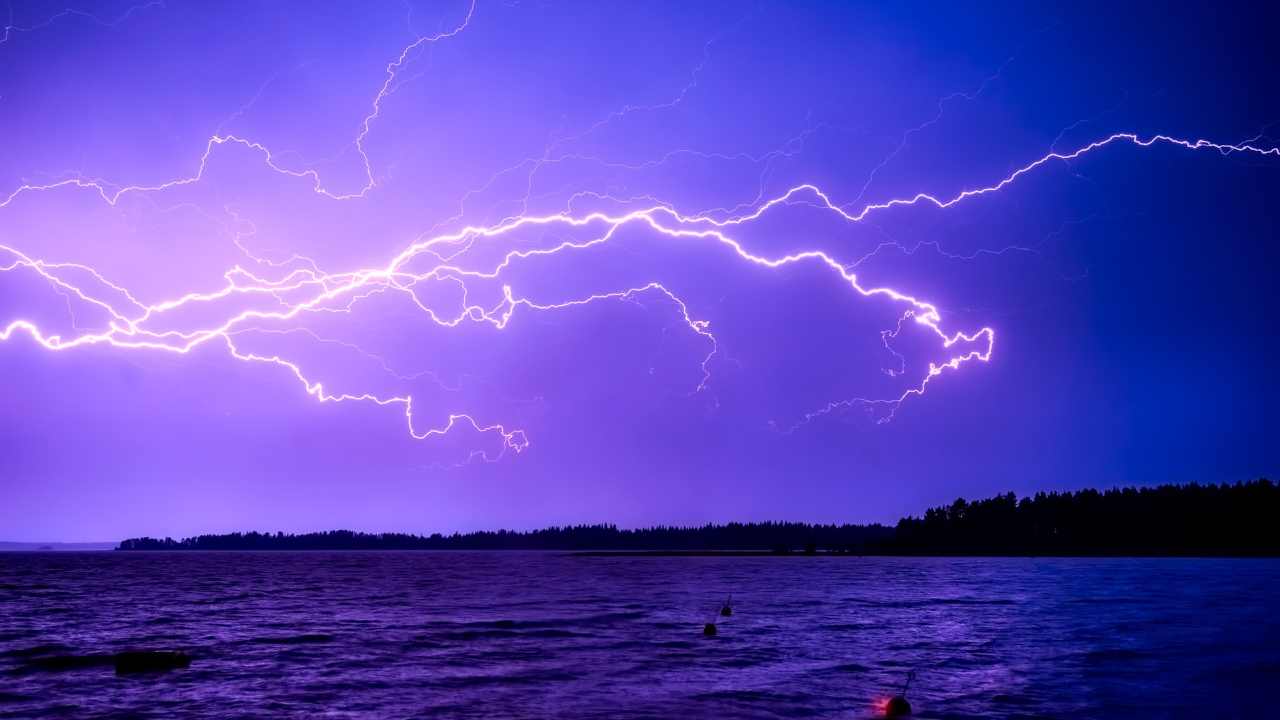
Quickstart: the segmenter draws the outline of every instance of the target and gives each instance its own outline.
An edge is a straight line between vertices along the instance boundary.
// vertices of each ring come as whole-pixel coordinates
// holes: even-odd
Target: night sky
[[[960,496],[1275,476],[1280,462],[1275,426],[1280,175],[1273,19],[1243,5],[965,4],[496,2],[154,3],[12,2],[0,44],[0,539],[74,541],[251,529],[444,531],[591,522],[637,525],[738,520],[887,521]]]

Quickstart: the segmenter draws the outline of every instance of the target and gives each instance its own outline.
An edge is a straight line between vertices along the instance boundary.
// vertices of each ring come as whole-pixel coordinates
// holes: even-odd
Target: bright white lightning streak
[[[298,365],[278,357],[240,352],[231,337],[244,325],[256,321],[283,321],[323,307],[329,302],[367,288],[406,290],[402,282],[461,278],[496,279],[517,260],[579,250],[609,242],[623,225],[641,224],[664,236],[716,242],[730,249],[741,260],[772,269],[803,262],[816,262],[837,273],[852,290],[864,297],[881,296],[909,306],[906,315],[935,335],[945,350],[960,344],[983,343],[979,347],[930,364],[923,379],[894,398],[839,400],[806,416],[805,420],[844,407],[860,404],[896,407],[912,396],[922,395],[932,379],[974,360],[989,361],[994,345],[994,328],[985,327],[971,333],[944,331],[937,306],[890,287],[865,287],[843,263],[822,250],[808,250],[771,258],[752,253],[724,230],[749,222],[805,191],[819,198],[825,208],[854,223],[875,211],[924,203],[945,209],[965,200],[993,193],[1052,160],[1070,160],[1123,139],[1145,148],[1160,142],[1187,148],[1280,156],[1280,150],[1156,136],[1145,140],[1124,132],[1089,144],[1071,153],[1048,153],[989,186],[962,191],[947,199],[925,193],[868,205],[853,214],[837,206],[815,185],[798,185],[748,214],[721,220],[700,216],[687,216],[663,205],[616,215],[597,212],[576,216],[566,213],[519,217],[494,226],[471,226],[410,245],[381,268],[367,268],[339,274],[297,269],[278,281],[265,281],[237,267],[227,273],[227,285],[213,292],[195,292],[154,304],[145,304],[86,265],[38,261],[11,247],[0,247],[16,258],[0,271],[26,267],[75,296],[108,312],[113,319],[105,332],[85,333],[69,340],[44,334],[34,322],[16,319],[0,332],[0,340],[6,340],[21,329],[50,351],[101,344],[119,348],[160,350],[184,354],[211,340],[222,339],[236,359],[277,364],[292,372],[308,392],[322,402],[362,401],[403,406],[410,432],[416,439],[441,434],[463,421],[480,430],[500,433],[507,448],[519,451],[529,444],[522,431],[481,424],[465,414],[451,414],[444,427],[419,430],[414,422],[411,396],[382,397],[369,394],[332,394],[305,377]],[[471,270],[444,262],[420,274],[401,270],[411,260],[440,246],[483,238],[498,238],[525,227],[541,225],[603,226],[604,232],[589,240],[564,242],[547,248],[510,251],[489,270]],[[518,306],[540,311],[560,310],[606,299],[624,299],[647,291],[662,293],[680,308],[682,319],[693,332],[708,339],[711,349],[703,363],[704,377],[698,388],[705,387],[716,345],[707,323],[693,318],[684,302],[656,280],[640,287],[555,303],[539,303],[514,296],[509,286],[504,286],[504,301],[492,309],[467,304],[454,317],[441,317],[428,309],[433,322],[450,328],[465,321],[486,322],[500,330],[507,326]],[[312,288],[316,294],[281,311],[246,310],[217,325],[188,332],[151,332],[143,325],[154,316],[191,304],[250,293],[278,294]],[[128,300],[132,315],[57,274],[58,269],[79,269]],[[232,277],[243,275],[254,283],[239,285]]]
[[[234,339],[245,332],[273,332],[256,327],[256,323],[292,320],[305,312],[345,312],[369,294],[391,291],[404,293],[439,326],[454,327],[464,322],[483,322],[504,330],[520,306],[532,312],[562,310],[605,300],[629,300],[643,293],[659,293],[675,304],[686,327],[709,343],[698,391],[706,387],[711,377],[709,364],[719,349],[707,321],[695,319],[684,301],[659,282],[547,304],[517,295],[504,283],[502,302],[483,308],[466,300],[466,278],[498,279],[515,261],[581,250],[609,242],[623,226],[640,225],[669,238],[718,243],[743,261],[772,269],[806,262],[825,266],[861,297],[881,297],[906,306],[895,329],[881,334],[887,350],[908,317],[935,336],[941,349],[967,348],[929,366],[923,378],[894,398],[838,400],[804,416],[791,430],[822,414],[857,405],[888,407],[886,422],[907,398],[924,394],[931,381],[974,360],[988,362],[994,349],[995,329],[986,326],[972,333],[944,331],[941,312],[933,304],[891,287],[862,285],[850,265],[821,250],[806,250],[772,258],[750,252],[728,232],[802,196],[817,200],[818,206],[850,222],[860,222],[873,213],[899,207],[931,205],[941,209],[999,191],[1051,161],[1070,161],[1112,144],[1127,142],[1142,148],[1163,144],[1198,150],[1280,156],[1280,149],[1226,144],[1156,135],[1144,139],[1133,133],[1116,133],[1068,152],[1049,151],[992,184],[941,197],[925,192],[865,205],[855,211],[836,203],[815,184],[799,184],[741,214],[682,214],[667,203],[619,214],[573,213],[571,205],[562,212],[543,215],[518,215],[487,226],[471,226],[415,241],[383,266],[338,273],[321,272],[316,266],[292,270],[279,280],[267,280],[237,266],[223,274],[227,285],[213,291],[191,292],[156,303],[144,303],[91,267],[82,264],[47,262],[0,244],[0,250],[13,258],[0,272],[25,268],[37,273],[56,288],[106,312],[111,318],[104,331],[81,333],[68,339],[44,332],[35,322],[19,318],[0,329],[0,341],[22,331],[47,351],[60,351],[95,345],[186,354],[211,341],[220,340],[234,359],[286,368],[318,402],[361,402],[402,407],[410,436],[420,439],[443,435],[461,424],[502,438],[502,452],[481,458],[495,460],[509,450],[520,452],[530,443],[522,430],[481,423],[468,414],[449,412],[443,424],[424,428],[415,419],[413,396],[330,392],[289,359],[243,351]],[[354,194],[328,191],[315,170],[293,170],[278,164],[267,146],[235,135],[216,134],[207,142],[195,174],[154,185],[132,185],[113,189],[102,181],[74,178],[43,185],[22,185],[0,200],[3,209],[25,194],[73,187],[93,191],[112,207],[128,194],[157,192],[202,181],[213,150],[226,144],[237,144],[259,153],[273,172],[309,181],[314,192],[337,201],[363,198],[378,185],[364,143],[400,70],[418,47],[462,33],[476,10],[472,2],[462,23],[447,32],[417,38],[387,65],[385,79],[360,127],[354,143],[365,167],[365,184]],[[480,240],[501,238],[524,228],[539,226],[601,229],[591,240],[565,241],[548,248],[509,251],[488,270],[466,269],[452,262]],[[184,331],[147,329],[148,323],[159,316],[193,304],[263,294],[279,302],[281,310],[243,310],[213,325]],[[443,316],[422,304],[412,292],[413,285],[429,279],[457,282],[465,292],[462,306],[454,316]],[[408,272],[403,268],[426,253],[440,262],[424,272]],[[84,272],[99,286],[96,291],[66,277]],[[285,295],[309,292],[305,300],[287,302]],[[446,255],[436,251],[461,244],[462,248]],[[244,251],[258,263],[280,267],[256,257]]]

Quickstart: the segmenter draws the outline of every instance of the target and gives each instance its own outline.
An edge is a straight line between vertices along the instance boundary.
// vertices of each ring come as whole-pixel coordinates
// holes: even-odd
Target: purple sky
[[[888,521],[959,496],[1175,481],[1237,481],[1276,472],[1280,455],[1265,431],[1280,394],[1271,374],[1275,353],[1278,157],[1267,123],[1280,118],[1265,27],[1220,29],[1201,8],[1165,12],[1155,33],[1147,9],[1099,6],[944,8],[784,3],[332,2],[303,10],[276,3],[113,2],[71,5],[14,1],[0,46],[0,537],[17,540],[93,540],[249,529],[442,531],[603,521],[629,525],[737,520]]]

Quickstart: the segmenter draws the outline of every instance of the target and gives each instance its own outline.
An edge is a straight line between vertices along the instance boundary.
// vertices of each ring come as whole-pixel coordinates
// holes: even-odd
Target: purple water
[[[0,555],[0,717],[378,718],[427,717],[688,718],[869,717],[911,668],[919,675],[908,694],[920,718],[1269,718],[1280,712],[1280,561],[1175,559],[919,559],[838,557],[736,558],[604,558],[532,553],[15,553]],[[189,669],[118,677],[110,666],[58,671],[31,668],[33,658],[132,649],[187,649],[194,659]],[[714,638],[703,638],[702,629],[731,592],[735,609]]]

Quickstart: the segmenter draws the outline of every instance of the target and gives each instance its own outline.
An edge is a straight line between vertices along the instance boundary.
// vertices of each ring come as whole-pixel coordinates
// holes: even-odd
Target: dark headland
[[[180,540],[143,537],[124,540],[117,549],[127,551],[227,550],[556,550],[588,555],[892,555],[1011,556],[1179,556],[1280,557],[1280,487],[1266,479],[1233,484],[1194,484],[1037,494],[1019,499],[1010,493],[970,503],[962,499],[898,521],[896,525],[815,524],[782,522],[734,523],[688,527],[621,529],[612,525],[584,525],[525,531],[491,531],[423,535],[338,531],[298,534],[252,532],[197,536]]]

